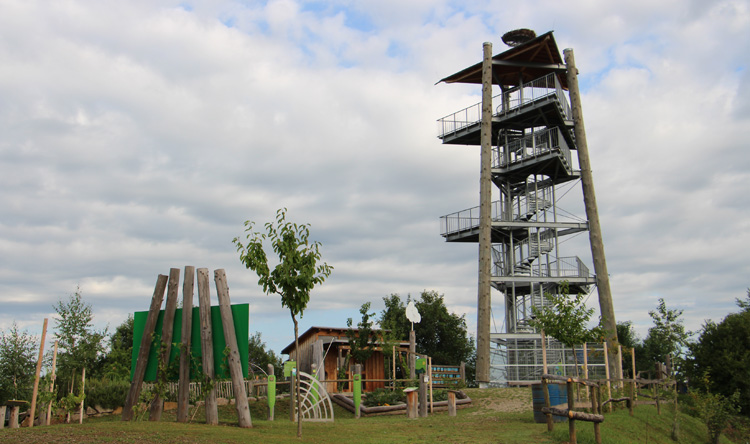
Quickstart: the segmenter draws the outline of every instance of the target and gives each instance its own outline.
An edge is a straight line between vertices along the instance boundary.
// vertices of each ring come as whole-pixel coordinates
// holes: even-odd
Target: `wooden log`
[[[244,383],[244,379],[231,308],[229,293],[226,274],[224,269],[217,269],[214,273],[217,292],[225,339],[229,352],[227,358],[235,399],[235,407],[237,412],[239,428],[251,428],[252,424],[247,395]]]
[[[427,356],[427,372],[429,388],[429,412],[432,413],[434,408],[433,405],[433,387],[432,364],[432,358]]]
[[[9,427],[10,429],[19,428],[19,413],[20,407],[15,405],[11,407],[9,421]]]
[[[414,419],[418,417],[418,411],[417,407],[418,401],[417,397],[418,395],[418,391],[414,389],[405,389],[404,392],[406,396],[407,404],[407,418]]]
[[[448,412],[449,416],[456,416],[456,391],[452,390],[448,390]]]
[[[592,387],[597,387],[600,385],[599,380],[591,380],[583,379],[572,377],[565,377],[556,375],[548,374],[543,374],[542,378],[547,380],[549,384],[550,383],[554,383],[562,385],[566,385],[569,378],[575,383],[584,385]]]
[[[554,407],[543,407],[541,411],[544,413],[549,413],[553,415],[558,416],[568,417],[569,419],[576,420],[598,423],[604,422],[604,415],[593,414],[582,412],[566,409],[562,409]]]
[[[569,378],[566,385],[567,391],[567,395],[568,411],[574,413],[575,404],[574,391],[574,384],[572,378]],[[568,423],[569,427],[569,444],[577,444],[576,430],[575,423],[575,418],[569,415],[569,419]]]
[[[419,412],[419,417],[427,417],[428,413],[427,408],[427,374],[422,372],[419,376],[419,386],[418,388],[419,404],[418,408]]]
[[[184,275],[181,339],[180,362],[179,377],[178,398],[177,421],[185,423],[189,421],[189,387],[190,383],[191,353],[192,319],[195,273],[195,267],[186,265]]]
[[[128,421],[134,418],[132,408],[138,402],[145,373],[151,344],[152,336],[156,324],[167,283],[167,276],[163,275],[159,275],[156,284],[142,338],[134,372],[130,388],[123,407],[122,416],[122,421]]]
[[[353,392],[354,414],[357,419],[361,417],[361,405],[362,385],[361,378],[362,364],[354,364],[353,387]]]
[[[179,268],[171,268],[170,270],[167,293],[167,297],[160,341],[160,351],[157,375],[157,384],[166,376],[165,371],[169,363],[172,341],[175,315],[178,297],[178,291],[180,272]],[[163,399],[158,392],[151,405],[149,421],[160,421],[163,410]],[[165,380],[160,382],[166,382]],[[164,369],[164,371],[159,370]]]
[[[197,275],[199,299],[199,311],[201,338],[202,360],[202,370],[204,375],[215,383],[215,377],[213,347],[213,341],[211,315],[210,289],[208,272],[208,268],[198,268]],[[205,399],[205,409],[206,423],[212,425],[218,425],[218,410],[216,392],[216,386],[204,393]]]
[[[0,429],[2,429],[5,427],[5,423],[6,411],[7,406],[3,405],[1,405],[0,408]]]
[[[39,382],[41,370],[43,359],[44,345],[46,338],[46,334],[48,322],[48,318],[44,318],[43,327],[39,351],[38,360],[35,373],[35,378],[33,388],[30,412],[31,417],[31,421],[29,423],[29,427],[32,428],[34,424],[34,419],[36,415],[36,403],[38,394]]]

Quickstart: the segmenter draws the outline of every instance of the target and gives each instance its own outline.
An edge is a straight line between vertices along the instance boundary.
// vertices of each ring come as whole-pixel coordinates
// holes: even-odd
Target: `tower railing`
[[[496,109],[495,116],[506,115],[522,107],[547,99],[556,99],[565,118],[571,119],[572,113],[567,99],[558,77],[554,72],[505,91],[493,97],[493,103],[499,103]],[[481,119],[481,102],[475,104],[437,120],[438,126],[438,138],[443,138],[447,135],[479,123]]]
[[[561,131],[558,127],[553,127],[545,130],[532,133],[518,139],[510,140],[507,144],[501,145],[493,149],[493,153],[492,168],[500,168],[518,162],[533,158],[552,151],[557,150],[562,154],[567,165],[572,165],[572,158],[570,150]],[[503,154],[508,153],[507,159]]]

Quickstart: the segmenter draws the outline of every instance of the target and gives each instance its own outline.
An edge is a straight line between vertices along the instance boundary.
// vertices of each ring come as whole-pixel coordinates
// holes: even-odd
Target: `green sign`
[[[284,364],[284,368],[283,372],[285,378],[286,376],[287,378],[292,376],[293,369],[296,368],[296,361],[285,361]]]
[[[415,362],[415,373],[417,374],[421,374],[426,372],[427,362],[426,358],[417,358]]]
[[[214,368],[217,379],[226,379],[230,377],[228,366],[224,352],[227,347],[219,307],[211,306],[211,319],[213,342]],[[249,308],[249,304],[232,304],[231,308],[239,354],[244,377],[248,377]],[[191,379],[197,378],[196,369],[202,369],[201,333],[199,307],[193,307],[191,335],[191,352],[193,364],[190,375]],[[154,332],[154,341],[151,346],[144,381],[155,381],[158,364],[158,346],[163,327],[164,310],[161,309]],[[134,324],[133,347],[131,366],[131,381],[134,372],[148,314],[148,311],[134,312]],[[182,308],[176,310],[173,326],[172,345],[169,360],[169,366],[179,366],[179,359],[182,325]]]

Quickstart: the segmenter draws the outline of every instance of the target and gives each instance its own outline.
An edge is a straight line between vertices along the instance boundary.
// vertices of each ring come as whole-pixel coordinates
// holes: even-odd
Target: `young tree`
[[[361,306],[360,311],[362,317],[361,321],[357,323],[357,331],[352,329],[353,322],[352,318],[348,318],[347,323],[348,330],[346,334],[351,351],[351,355],[356,363],[364,365],[365,361],[371,356],[375,349],[376,345],[376,333],[372,330],[373,322],[369,319],[376,314],[368,312],[372,303],[368,302]]]
[[[36,355],[37,347],[36,339],[25,331],[20,331],[18,326],[14,321],[9,330],[0,332],[0,405],[11,399],[30,400],[31,396],[35,369],[37,359]]]
[[[329,277],[333,267],[324,262],[319,264],[321,258],[319,242],[309,242],[309,224],[298,224],[286,221],[286,207],[277,211],[276,220],[265,224],[265,233],[254,231],[255,222],[245,221],[246,245],[238,238],[234,238],[233,242],[237,247],[242,263],[257,274],[259,278],[258,282],[267,294],[278,294],[281,298],[282,306],[289,309],[294,324],[295,350],[299,361],[298,316],[302,316],[310,298],[310,293],[315,286],[321,284]],[[263,244],[266,239],[270,241],[272,249],[278,258],[278,264],[271,270]],[[298,409],[298,429],[297,436],[301,438],[300,388],[297,377],[296,394]]]
[[[133,341],[134,319],[130,314],[127,319],[115,329],[114,333],[109,337],[110,346],[109,351],[102,360],[102,371],[103,375],[112,379],[130,379],[132,360]]]
[[[643,344],[645,357],[652,362],[669,363],[676,374],[681,375],[681,369],[688,339],[691,333],[685,330],[681,317],[684,310],[668,309],[664,300],[660,297],[657,309],[648,312],[655,325],[649,329],[648,334]]]
[[[568,296],[568,284],[564,282],[558,287],[559,294],[555,295],[547,293],[544,295],[550,304],[541,308],[533,307],[534,318],[528,323],[538,330],[543,330],[545,334],[556,339],[566,346],[571,347],[589,342],[599,341],[606,335],[600,319],[596,326],[589,328],[588,324],[594,312],[593,308],[586,308],[583,294]],[[577,353],[573,353],[576,360],[576,375],[578,372]]]
[[[75,372],[80,372],[83,368],[87,368],[87,372],[91,377],[97,374],[91,371],[96,368],[100,357],[104,350],[104,339],[107,331],[96,331],[93,327],[93,315],[91,305],[83,301],[80,288],[77,288],[67,301],[60,300],[53,307],[57,314],[54,337],[58,342],[58,356],[57,367],[58,381],[61,385],[66,382],[73,380]]]

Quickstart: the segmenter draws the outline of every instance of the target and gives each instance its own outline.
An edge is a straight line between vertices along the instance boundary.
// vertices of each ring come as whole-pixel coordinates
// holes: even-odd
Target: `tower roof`
[[[492,60],[493,64],[493,84],[504,86],[517,86],[522,83],[530,81],[543,76],[551,72],[556,72],[563,88],[567,89],[567,82],[565,74],[565,66],[554,38],[553,32],[550,31],[537,37],[494,56]],[[453,83],[461,83],[482,84],[482,62],[481,62],[442,79],[438,82]]]

